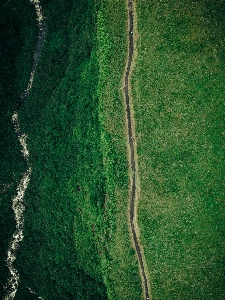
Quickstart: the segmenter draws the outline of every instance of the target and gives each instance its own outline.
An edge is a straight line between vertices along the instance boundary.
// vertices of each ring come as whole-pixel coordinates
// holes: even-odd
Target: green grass
[[[141,191],[138,214],[142,242],[148,267],[153,299],[225,299],[224,268],[224,169],[224,63],[224,7],[222,2],[198,1],[168,1],[154,2],[137,1],[138,32],[138,53],[135,71],[132,78],[137,138]]]
[[[98,43],[99,79],[98,93],[100,98],[99,115],[101,126],[101,144],[107,181],[107,196],[106,209],[111,239],[107,244],[109,255],[108,264],[104,278],[108,291],[109,299],[140,299],[141,295],[141,288],[137,262],[135,258],[134,251],[131,246],[131,239],[128,228],[128,167],[126,149],[126,140],[125,119],[124,102],[122,92],[122,80],[127,53],[127,20],[126,1],[123,6],[120,1],[104,1],[100,9],[98,16],[98,29],[97,33]]]

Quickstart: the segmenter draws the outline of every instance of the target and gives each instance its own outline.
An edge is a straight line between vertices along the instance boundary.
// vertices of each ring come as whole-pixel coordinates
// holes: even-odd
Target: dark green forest
[[[96,223],[94,211],[101,209],[104,198],[104,176],[102,171],[101,156],[99,145],[99,126],[97,118],[97,99],[95,95],[95,88],[97,80],[97,67],[95,57],[92,53],[94,38],[94,25],[93,4],[89,1],[78,1],[74,3],[70,1],[59,2],[53,1],[42,7],[46,14],[46,21],[48,25],[48,32],[45,45],[30,97],[21,109],[21,121],[29,137],[28,144],[31,153],[32,176],[29,188],[27,192],[27,202],[28,208],[25,214],[25,230],[26,240],[21,247],[21,253],[18,257],[18,268],[21,272],[21,284],[17,294],[18,299],[22,298],[23,286],[30,286],[46,299],[103,299],[107,298],[100,271],[99,258],[92,231],[85,222],[76,222],[83,228],[76,228],[73,220],[82,218],[82,210],[86,208],[83,203],[87,196],[90,200],[90,212],[93,216],[93,224]],[[85,235],[85,244],[81,247],[87,247],[84,257],[77,253],[74,238],[80,230],[81,236]],[[29,251],[31,259],[27,260],[26,256]],[[92,75],[84,73],[90,69]],[[39,287],[41,281],[45,283]]]
[[[91,210],[96,211],[101,210],[104,202],[104,176],[102,171],[101,156],[98,144],[99,134],[99,127],[96,113],[97,105],[97,99],[94,91],[97,79],[97,67],[95,59],[92,53],[95,32],[94,27],[93,4],[89,1],[78,1],[74,4],[72,1],[56,2],[47,1],[42,3],[48,27],[48,34],[31,94],[28,100],[20,110],[22,132],[27,132],[29,139],[28,144],[31,154],[30,162],[33,170],[29,188],[26,195],[27,208],[25,215],[24,239],[18,252],[16,266],[20,273],[20,285],[15,299],[27,299],[36,297],[29,292],[26,287],[30,287],[39,294],[48,299],[106,299],[106,292],[99,269],[99,260],[96,247],[92,237],[92,231],[87,233],[87,247],[86,251],[90,257],[80,257],[76,252],[74,240],[74,219],[80,217],[79,201],[83,201],[87,193],[91,201]],[[34,51],[37,40],[37,27],[34,6],[27,1],[21,1],[19,5],[16,1],[11,1],[3,6],[1,22],[2,27],[1,34],[4,52],[3,61],[4,70],[1,93],[5,96],[1,99],[4,110],[1,129],[3,138],[2,156],[3,160],[1,175],[5,174],[1,182],[7,183],[13,181],[13,184],[4,196],[10,198],[15,191],[16,183],[26,167],[20,153],[19,146],[10,122],[16,99],[25,88],[27,84]],[[8,226],[4,226],[10,223],[10,230],[11,236],[14,223],[9,201],[1,200],[3,219],[3,252],[5,252],[8,244],[9,234]],[[92,70],[92,76],[86,78],[85,71]],[[89,177],[93,177],[91,184],[87,183]],[[73,194],[77,194],[77,204],[74,200]]]
[[[8,7],[6,1],[1,1],[0,6],[0,64],[1,68],[0,77],[0,153],[1,160],[0,167],[0,252],[0,298],[4,297],[2,289],[7,277],[7,268],[5,267],[6,251],[11,237],[15,228],[15,223],[13,213],[11,206],[11,198],[15,195],[17,186],[26,167],[26,164],[20,151],[20,145],[15,135],[11,119],[17,98],[26,87],[28,80],[34,51],[37,40],[37,35],[36,16],[32,4],[28,1],[12,1]]]

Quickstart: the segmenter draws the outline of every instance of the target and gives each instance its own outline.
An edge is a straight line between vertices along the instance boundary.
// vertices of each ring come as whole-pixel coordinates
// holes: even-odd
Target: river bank
[[[35,7],[39,29],[38,41],[37,48],[34,55],[33,65],[31,71],[29,81],[26,89],[21,95],[18,99],[17,103],[16,108],[12,117],[13,126],[14,126],[15,133],[21,145],[21,150],[22,154],[26,161],[27,165],[27,169],[24,173],[22,178],[17,188],[17,194],[12,200],[12,208],[14,212],[16,224],[16,229],[14,233],[8,249],[7,254],[6,264],[9,270],[9,275],[7,283],[4,287],[5,293],[4,299],[14,299],[18,288],[19,280],[19,275],[18,271],[14,268],[13,264],[16,259],[16,252],[19,248],[19,244],[24,238],[23,232],[24,224],[24,218],[23,214],[25,209],[24,195],[30,180],[32,169],[29,163],[29,153],[26,141],[28,135],[21,133],[20,126],[18,118],[18,113],[19,109],[28,96],[31,89],[36,69],[43,45],[44,45],[44,39],[46,31],[46,26],[43,22],[43,16],[41,11],[41,7],[38,0],[31,0]]]

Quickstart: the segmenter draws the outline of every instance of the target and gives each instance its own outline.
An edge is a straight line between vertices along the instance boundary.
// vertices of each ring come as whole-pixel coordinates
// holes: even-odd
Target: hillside
[[[225,7],[223,1],[165,0],[160,1],[130,0],[39,0],[46,26],[46,32],[30,93],[22,104],[18,106],[18,99],[27,87],[32,69],[39,31],[33,0],[5,0],[0,3],[0,91],[1,95],[0,126],[0,219],[1,225],[0,248],[0,298],[4,299],[4,287],[9,276],[5,263],[10,242],[16,229],[16,224],[12,209],[12,200],[18,192],[18,185],[27,167],[27,160],[23,158],[20,145],[11,120],[17,106],[21,133],[27,135],[26,140],[32,172],[24,198],[25,212],[22,239],[13,264],[19,273],[19,283],[15,299],[43,299],[47,300],[68,299],[107,299],[112,300],[149,299],[204,299],[221,300],[225,299],[224,264],[224,172],[224,96],[225,84],[224,57]]]

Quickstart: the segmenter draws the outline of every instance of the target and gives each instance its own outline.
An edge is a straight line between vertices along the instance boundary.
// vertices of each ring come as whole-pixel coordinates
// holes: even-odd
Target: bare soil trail
[[[133,66],[134,62],[135,40],[135,34],[136,28],[134,28],[134,5],[133,0],[128,0],[128,13],[129,31],[128,54],[128,58],[127,63],[125,68],[124,85],[123,87],[126,106],[127,133],[128,139],[129,162],[131,170],[130,200],[129,205],[129,219],[131,230],[132,237],[135,249],[138,259],[141,276],[142,283],[144,290],[143,292],[145,300],[150,299],[149,286],[146,265],[144,261],[144,254],[139,240],[137,220],[137,202],[138,198],[137,185],[138,171],[137,164],[136,143],[134,137],[135,137],[135,133],[134,118],[132,110],[132,104],[131,87],[130,80]]]

